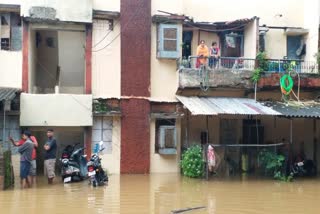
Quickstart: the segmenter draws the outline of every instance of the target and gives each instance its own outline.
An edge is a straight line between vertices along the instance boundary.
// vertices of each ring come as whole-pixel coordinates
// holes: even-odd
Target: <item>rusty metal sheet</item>
[[[252,99],[246,98],[240,98],[218,97],[201,97],[191,96],[193,97],[176,96],[179,101],[182,102],[185,107],[190,111],[192,115],[282,115],[277,111],[273,110],[273,109],[262,104]]]

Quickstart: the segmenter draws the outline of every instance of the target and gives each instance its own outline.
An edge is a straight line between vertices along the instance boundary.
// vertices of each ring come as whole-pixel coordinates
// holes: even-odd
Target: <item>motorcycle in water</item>
[[[291,172],[293,176],[303,177],[306,176],[315,176],[316,174],[316,167],[313,161],[311,160],[302,160],[294,163],[291,167]]]
[[[79,144],[76,144],[72,146],[70,145],[66,146],[62,153],[61,158],[60,160],[62,165],[61,169],[61,173],[62,181],[65,183],[67,183],[75,181],[80,181],[85,179],[87,175],[87,168],[86,166],[87,162],[86,157],[87,156],[83,155],[84,148],[81,147],[77,149],[74,148]]]
[[[101,146],[103,146],[103,143],[99,143],[101,144],[96,144],[95,148],[95,152],[91,157],[88,163],[87,164],[87,168],[89,180],[89,184],[91,185],[92,183],[93,187],[99,186],[102,186],[108,183],[108,177],[104,170],[103,169],[101,163],[101,158],[99,157],[99,153],[100,153],[105,149]]]

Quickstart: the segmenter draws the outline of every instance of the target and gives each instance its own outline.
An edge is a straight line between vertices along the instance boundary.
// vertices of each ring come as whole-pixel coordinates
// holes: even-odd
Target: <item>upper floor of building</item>
[[[260,50],[265,50],[269,62],[267,72],[282,72],[287,64],[293,60],[296,64],[296,70],[301,73],[314,73],[318,71],[315,55],[319,47],[319,24],[320,4],[318,0],[303,1],[299,0],[266,1],[237,1],[233,0],[219,1],[203,0],[199,1],[191,0],[151,0],[151,15],[153,21],[151,27],[151,52],[150,61],[150,89],[151,99],[157,101],[176,101],[175,96],[178,88],[199,88],[202,82],[197,66],[197,48],[200,41],[204,39],[209,49],[213,42],[217,43],[219,59],[214,61],[214,65],[208,78],[212,87],[229,85],[233,80],[226,78],[232,75],[240,81],[249,80],[256,65],[255,58]],[[81,94],[86,93],[86,85],[90,82],[93,96],[97,98],[121,98],[121,66],[121,29],[131,27],[139,16],[139,11],[135,12],[128,24],[121,21],[121,0],[71,0],[67,1],[53,0],[0,0],[1,12],[1,45],[0,56],[2,67],[0,85],[8,87],[22,87],[25,77],[22,76],[23,55],[28,55],[28,78],[27,87],[29,93],[42,94],[54,93]],[[28,38],[23,38],[23,25],[28,22]],[[86,74],[88,62],[92,67],[92,77]],[[92,41],[88,43],[88,31],[91,27],[92,31]],[[23,53],[25,41],[29,42],[28,50]],[[136,4],[141,4],[141,1],[131,1]],[[143,45],[143,39],[136,45]],[[85,57],[90,52],[90,58]],[[217,72],[221,79],[212,77],[217,77]]]

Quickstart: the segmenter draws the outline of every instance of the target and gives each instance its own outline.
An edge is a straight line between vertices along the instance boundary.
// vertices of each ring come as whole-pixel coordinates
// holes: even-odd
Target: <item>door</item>
[[[188,58],[190,55],[191,57],[191,45],[192,41],[193,33],[192,31],[184,31],[183,34],[183,38],[182,55],[183,57]]]

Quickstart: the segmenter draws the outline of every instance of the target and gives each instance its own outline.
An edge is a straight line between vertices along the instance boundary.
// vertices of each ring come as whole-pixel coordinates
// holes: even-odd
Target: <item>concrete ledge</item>
[[[253,88],[253,85],[251,81],[251,77],[254,71],[247,70],[243,70],[221,69],[216,69],[214,70],[208,70],[208,85],[211,87],[219,87],[242,88]],[[201,75],[198,69],[193,69],[187,68],[179,70],[179,88],[181,89],[185,88],[200,87],[202,80]]]

